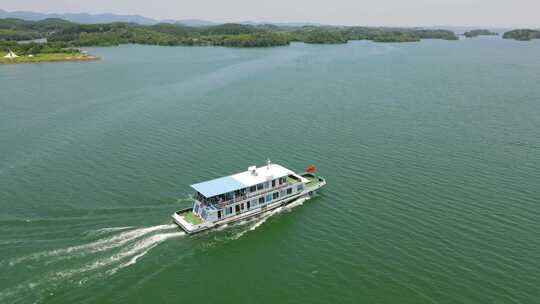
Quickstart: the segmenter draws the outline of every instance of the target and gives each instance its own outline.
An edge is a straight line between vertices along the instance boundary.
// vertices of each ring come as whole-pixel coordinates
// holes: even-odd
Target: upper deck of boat
[[[289,177],[299,178],[297,182],[302,181],[307,182],[307,180],[303,180],[292,171],[280,165],[270,163],[266,165],[258,168],[254,166],[243,172],[191,185],[192,188],[202,195],[207,198],[257,186],[270,181],[282,178]]]

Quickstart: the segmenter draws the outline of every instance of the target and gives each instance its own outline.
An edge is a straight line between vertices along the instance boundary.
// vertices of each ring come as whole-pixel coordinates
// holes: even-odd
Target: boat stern
[[[187,208],[175,212],[172,216],[174,222],[188,234],[192,234],[211,228],[214,224],[206,221],[197,215],[193,212],[193,208]]]

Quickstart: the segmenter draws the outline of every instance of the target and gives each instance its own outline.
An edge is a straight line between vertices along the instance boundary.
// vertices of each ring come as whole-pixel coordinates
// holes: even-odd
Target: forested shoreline
[[[252,25],[229,23],[218,25],[196,27],[179,24],[166,23],[147,25],[120,22],[100,24],[80,24],[54,18],[37,21],[31,21],[9,18],[11,19],[0,19],[0,47],[4,50],[10,49],[21,54],[80,52],[77,48],[96,46],[114,46],[122,44],[139,44],[173,46],[183,45],[188,46],[259,47],[285,46],[293,42],[301,42],[313,44],[342,44],[352,40],[368,40],[376,42],[415,42],[425,39],[457,40],[458,36],[453,31],[438,29],[402,28],[345,26],[278,26],[269,24],[259,25]],[[516,30],[504,33],[503,38],[522,40],[528,40],[540,37],[540,32],[533,30]],[[468,37],[492,33],[483,29],[464,33]],[[46,43],[31,42],[36,39],[46,39]]]
[[[179,24],[173,24],[165,23],[153,25],[141,25],[133,23],[80,24],[58,19],[46,19],[38,21],[29,21],[18,19],[0,19],[0,43],[3,49],[9,48],[22,54],[46,52],[72,52],[75,48],[95,46],[113,46],[123,44],[141,44],[175,46],[179,45],[194,46],[257,47],[284,46],[294,42],[302,42],[316,44],[331,44],[346,43],[351,40],[370,40],[380,42],[414,42],[424,39],[436,39],[455,40],[459,38],[453,32],[446,30],[434,30],[399,28],[312,26],[295,27],[270,25],[250,25],[230,23],[212,26],[192,27]],[[30,40],[45,38],[47,43],[36,43],[30,42],[22,44],[17,41]]]

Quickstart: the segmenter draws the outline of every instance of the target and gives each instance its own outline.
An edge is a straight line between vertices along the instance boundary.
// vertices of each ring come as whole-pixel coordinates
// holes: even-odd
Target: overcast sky
[[[130,14],[136,14],[158,19],[202,19],[219,22],[250,21],[295,22],[315,22],[329,24],[354,25],[419,26],[445,25],[454,26],[534,27],[540,27],[540,0],[329,0],[269,0],[262,1],[250,0],[85,0],[0,0],[0,8],[8,11],[21,10],[54,13],[75,12]]]

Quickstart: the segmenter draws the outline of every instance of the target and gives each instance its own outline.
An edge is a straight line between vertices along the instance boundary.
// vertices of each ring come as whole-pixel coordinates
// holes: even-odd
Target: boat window
[[[261,183],[257,185],[257,190],[259,190],[263,189],[264,186],[263,183]]]
[[[272,195],[270,194],[269,193],[266,197],[266,201],[268,202],[272,201]]]
[[[276,180],[272,180],[272,187],[275,187],[276,185]]]
[[[251,186],[249,189],[250,192],[255,192],[257,189],[257,187],[255,186]]]
[[[246,206],[249,211],[250,208],[250,201],[247,201]]]
[[[264,185],[264,187],[265,189],[269,188],[269,182],[265,182]]]
[[[278,192],[274,192],[273,195],[273,199],[277,199],[279,197],[279,193]]]
[[[287,195],[291,194],[292,192],[292,188],[288,188],[286,191]]]
[[[297,191],[302,191],[303,189],[303,184],[301,184],[297,186]]]
[[[264,204],[265,203],[265,199],[262,195],[260,198],[259,196],[259,204]]]
[[[232,207],[227,207],[225,210],[225,214],[228,215],[232,213]]]
[[[197,203],[195,206],[194,212],[197,214],[199,209],[199,205]]]
[[[251,201],[251,207],[253,207],[257,206],[257,200],[255,199]]]

